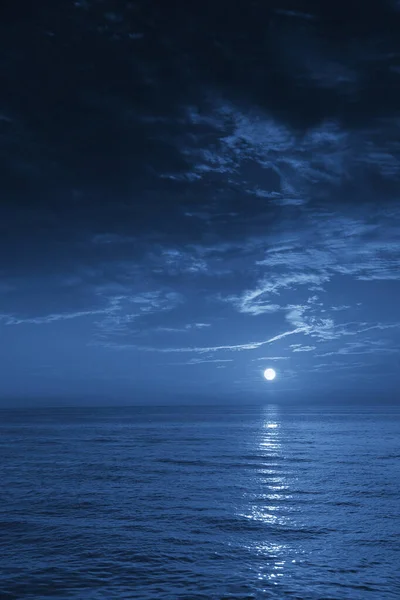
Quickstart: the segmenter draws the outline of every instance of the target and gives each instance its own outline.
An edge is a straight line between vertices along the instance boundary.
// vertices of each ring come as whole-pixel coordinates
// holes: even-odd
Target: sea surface
[[[0,600],[27,599],[249,600],[253,599],[400,600],[400,411],[392,409],[292,409],[275,406],[253,407],[226,407],[99,408],[93,409],[0,410]]]

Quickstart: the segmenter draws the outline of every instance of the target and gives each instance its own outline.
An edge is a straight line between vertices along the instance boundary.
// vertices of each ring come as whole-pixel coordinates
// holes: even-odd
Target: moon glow
[[[264,372],[264,376],[266,380],[271,381],[275,379],[276,375],[276,374],[275,370],[271,368],[267,368]]]

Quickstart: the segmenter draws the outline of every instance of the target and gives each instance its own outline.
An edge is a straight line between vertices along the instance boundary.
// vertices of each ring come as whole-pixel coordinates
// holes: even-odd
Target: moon
[[[271,368],[267,368],[264,372],[264,376],[266,380],[271,381],[275,379],[276,375],[276,374],[275,370]]]

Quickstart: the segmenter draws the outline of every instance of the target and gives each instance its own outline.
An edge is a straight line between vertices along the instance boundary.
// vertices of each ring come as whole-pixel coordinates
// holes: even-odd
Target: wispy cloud
[[[20,318],[10,315],[0,315],[0,321],[2,320],[5,325],[12,325],[33,324],[37,325],[55,323],[53,322],[70,320],[79,318],[90,317],[102,314],[103,315],[107,314],[108,310],[93,310],[73,312],[69,313],[51,314],[43,316]]]
[[[400,354],[400,349],[396,347],[388,347],[382,340],[375,340],[367,339],[354,342],[349,342],[343,346],[329,352],[318,354],[319,357],[340,356],[372,354],[374,355],[385,354]]]
[[[273,361],[288,360],[289,357],[283,356],[275,356],[269,357],[271,356],[263,356],[265,357],[261,357],[254,359],[251,360],[255,361]]]
[[[321,288],[321,286],[324,282],[329,281],[329,277],[325,274],[297,272],[283,275],[273,274],[270,278],[259,281],[255,290],[248,290],[238,297],[232,296],[226,298],[226,302],[231,302],[240,312],[254,315],[258,315],[277,312],[282,309],[281,305],[272,302],[272,298],[278,295],[284,290],[293,290],[300,286],[304,286],[310,291],[314,291]]]
[[[107,339],[116,335],[128,335],[134,333],[133,325],[137,321],[153,315],[171,311],[184,302],[183,297],[179,293],[168,290],[157,290],[132,294],[124,293],[124,294],[105,297],[104,300],[108,303],[108,307],[103,318],[97,321],[98,336]]]
[[[211,327],[211,323],[190,323],[179,327],[174,327],[158,326],[153,330],[157,332],[172,333],[187,333],[192,332],[196,330],[202,330]]]
[[[315,350],[316,348],[316,346],[310,346],[304,345],[304,346],[300,344],[290,345],[291,350],[295,353],[306,352],[310,352]]]
[[[196,365],[206,363],[214,363],[218,364],[223,363],[228,363],[233,362],[233,359],[213,359],[209,358],[205,359],[194,358],[182,363],[172,363],[175,365]]]
[[[184,347],[167,347],[169,348],[157,347],[140,346],[133,344],[124,344],[106,343],[105,345],[109,347],[121,350],[128,349],[134,349],[147,352],[170,353],[196,353],[201,354],[218,352],[223,351],[242,352],[240,351],[254,350],[265,345],[271,344],[292,335],[298,334],[304,331],[301,327],[296,329],[282,333],[263,341],[246,343],[242,344],[223,345],[203,347],[196,347],[192,346]]]
[[[133,295],[122,294],[105,296],[101,293],[97,295],[98,304],[102,303],[104,307],[60,313],[52,313],[45,315],[23,317],[11,314],[0,314],[0,322],[6,325],[43,325],[63,321],[86,318],[97,318],[94,322],[99,332],[108,335],[129,332],[131,324],[138,319],[157,313],[162,313],[171,310],[184,301],[179,293],[168,291],[153,291],[140,293]],[[187,326],[200,329],[207,324],[195,323]]]

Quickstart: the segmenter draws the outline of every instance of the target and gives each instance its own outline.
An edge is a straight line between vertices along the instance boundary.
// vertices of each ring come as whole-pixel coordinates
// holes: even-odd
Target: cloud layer
[[[400,317],[397,299],[400,291],[400,74],[400,13],[394,1],[360,7],[352,2],[320,3],[306,1],[292,5],[220,1],[193,7],[179,0],[173,15],[167,4],[154,11],[147,2],[127,3],[118,10],[109,2],[78,1],[44,9],[34,29],[27,29],[20,15],[11,11],[2,26],[1,46],[6,60],[3,103],[0,107],[0,146],[4,160],[1,167],[0,310],[1,356],[6,366],[2,393],[56,393],[70,380],[75,394],[85,389],[83,379],[101,391],[106,373],[111,391],[152,390],[152,398],[166,390],[243,392],[264,393],[261,370],[271,362],[280,370],[275,390],[288,383],[300,393],[378,385],[383,372],[388,395],[398,384]],[[45,379],[40,364],[51,364]],[[21,389],[21,368],[27,385]]]

